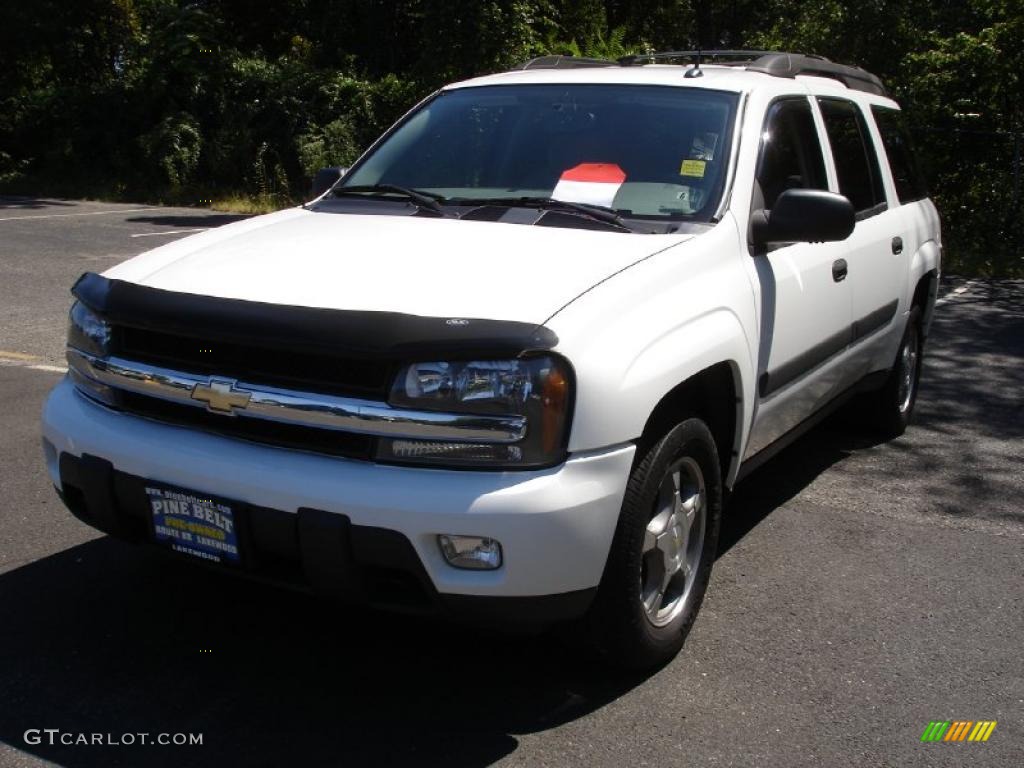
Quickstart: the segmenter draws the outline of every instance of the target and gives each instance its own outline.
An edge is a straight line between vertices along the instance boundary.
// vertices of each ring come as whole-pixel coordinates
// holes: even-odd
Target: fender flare
[[[730,486],[738,473],[742,449],[750,430],[753,414],[755,376],[750,354],[750,344],[739,318],[729,309],[721,307],[698,316],[669,330],[654,340],[638,353],[626,370],[623,378],[622,396],[635,404],[635,413],[643,415],[643,423],[634,425],[634,435],[639,435],[656,408],[681,385],[717,365],[727,364],[732,374],[736,402],[735,425],[728,471],[724,480]]]

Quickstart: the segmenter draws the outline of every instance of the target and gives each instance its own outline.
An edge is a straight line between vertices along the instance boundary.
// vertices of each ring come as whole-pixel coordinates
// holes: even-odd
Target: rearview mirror
[[[320,169],[316,174],[313,180],[312,187],[312,197],[317,198],[329,189],[346,173],[348,169],[344,167],[330,167]]]
[[[751,217],[751,242],[759,248],[774,243],[809,242],[828,242],[845,240],[852,232],[855,225],[855,213],[851,202],[844,196],[826,191],[809,189],[791,189],[783,192],[777,199],[771,210],[756,210]]]

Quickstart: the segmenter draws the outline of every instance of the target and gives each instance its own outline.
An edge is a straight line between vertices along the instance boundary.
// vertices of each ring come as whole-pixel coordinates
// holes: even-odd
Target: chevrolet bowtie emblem
[[[209,411],[231,415],[235,413],[234,409],[243,409],[247,407],[252,396],[250,392],[234,389],[234,381],[213,379],[208,384],[199,383],[194,386],[191,394],[191,398],[205,403]]]

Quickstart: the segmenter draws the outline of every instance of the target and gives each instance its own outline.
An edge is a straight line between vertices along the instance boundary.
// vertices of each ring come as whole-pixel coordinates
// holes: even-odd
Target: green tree
[[[7,189],[184,200],[208,197],[211,189],[285,198],[304,194],[314,169],[324,164],[347,164],[414,103],[445,82],[508,68],[534,56],[555,53],[611,58],[652,49],[739,47],[801,51],[863,66],[886,80],[910,117],[931,173],[933,194],[944,217],[948,266],[977,272],[1024,273],[1017,250],[1023,237],[1019,154],[1024,133],[1024,8],[1019,0],[966,0],[958,4],[910,0],[824,0],[813,4],[792,0],[490,0],[472,4],[448,0],[276,0],[269,9],[241,0],[75,0],[0,1],[0,185]]]

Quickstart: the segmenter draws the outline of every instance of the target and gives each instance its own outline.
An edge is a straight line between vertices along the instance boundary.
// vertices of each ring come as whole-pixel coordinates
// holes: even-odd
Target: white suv
[[[660,663],[680,649],[709,583],[727,489],[807,427],[854,393],[878,430],[899,435],[910,418],[940,270],[939,220],[910,155],[897,106],[874,75],[800,54],[675,53],[612,62],[555,57],[533,60],[521,69],[447,86],[412,109],[329,189],[309,204],[188,237],[77,281],[68,342],[69,376],[51,393],[42,420],[48,474],[73,513],[98,529],[248,575],[288,582],[369,604],[522,626],[574,620],[613,662],[639,667]]]

